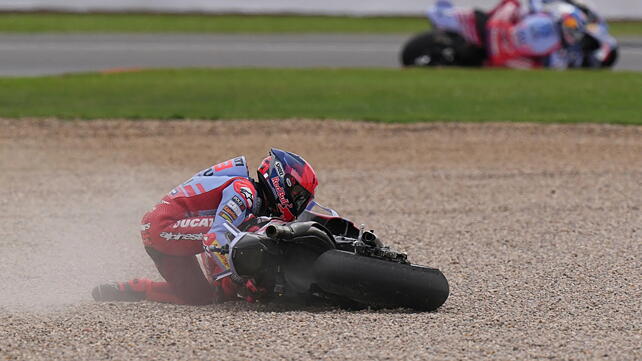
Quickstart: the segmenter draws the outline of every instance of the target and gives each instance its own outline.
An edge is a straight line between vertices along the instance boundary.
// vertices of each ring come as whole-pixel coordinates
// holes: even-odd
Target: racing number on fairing
[[[216,171],[216,172],[230,168],[234,166],[233,160],[230,160],[214,165],[214,171]]]

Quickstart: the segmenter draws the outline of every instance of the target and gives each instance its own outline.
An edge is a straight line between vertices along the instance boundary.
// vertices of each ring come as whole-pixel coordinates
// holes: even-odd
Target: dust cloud
[[[109,148],[96,154],[97,145],[90,139],[75,139],[72,144],[52,143],[28,139],[16,140],[0,139],[0,185],[0,197],[4,211],[0,216],[3,226],[0,231],[0,306],[7,308],[45,309],[74,303],[91,301],[90,291],[96,284],[113,280],[123,280],[138,276],[154,276],[149,271],[155,269],[143,251],[138,232],[138,222],[148,207],[153,205],[152,199],[162,196],[146,187],[144,176],[138,181],[138,170],[133,167],[124,169],[115,167],[117,161]]]

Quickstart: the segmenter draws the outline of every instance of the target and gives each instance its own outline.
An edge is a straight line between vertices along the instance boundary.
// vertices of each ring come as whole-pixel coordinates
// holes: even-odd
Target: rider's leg
[[[160,274],[168,282],[151,282],[146,289],[146,299],[159,302],[165,302],[196,305],[212,303],[214,298],[214,288],[207,280],[203,273],[195,255],[187,256],[174,256],[161,253],[151,247],[146,247],[146,250],[154,262]]]
[[[128,282],[123,282],[98,286],[94,290],[92,294],[96,300],[105,301],[133,301],[145,299],[151,301],[181,304],[207,304],[212,302],[214,297],[214,288],[206,279],[195,256],[202,251],[202,235],[208,231],[214,217],[194,217],[184,218],[184,210],[171,203],[161,203],[143,217],[142,222],[141,235],[147,252],[154,262],[159,272],[166,282],[156,282],[146,279],[135,279]]]

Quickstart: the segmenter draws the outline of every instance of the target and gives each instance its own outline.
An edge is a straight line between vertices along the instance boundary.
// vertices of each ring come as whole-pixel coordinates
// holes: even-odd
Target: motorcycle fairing
[[[300,214],[296,221],[313,221],[322,225],[330,231],[334,235],[339,235],[352,238],[357,238],[359,234],[359,229],[355,226],[353,222],[340,216],[338,212],[330,208],[322,206],[314,201],[312,201],[301,215]],[[326,212],[325,214],[312,210],[318,208]]]

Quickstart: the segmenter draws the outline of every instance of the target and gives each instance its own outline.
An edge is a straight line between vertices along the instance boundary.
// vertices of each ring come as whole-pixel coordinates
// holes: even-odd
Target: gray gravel
[[[0,119],[0,220],[0,348],[0,359],[216,359],[439,360],[516,359],[588,359],[641,360],[642,233],[642,127],[582,125],[466,124],[383,125],[367,123],[294,121],[252,122],[200,122],[110,121],[72,122]],[[89,292],[95,283],[141,276],[158,277],[137,236],[138,220],[167,190],[213,162],[244,153],[256,165],[271,144],[303,154],[316,168],[321,180],[318,200],[375,229],[384,240],[409,254],[411,261],[440,268],[450,281],[452,294],[444,306],[434,313],[417,313],[400,310],[347,312],[330,308],[296,308],[292,306],[237,303],[196,307],[147,303],[92,303]]]

